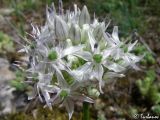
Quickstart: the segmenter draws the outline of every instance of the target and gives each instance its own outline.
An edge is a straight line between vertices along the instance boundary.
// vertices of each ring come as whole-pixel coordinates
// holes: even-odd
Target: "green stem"
[[[90,120],[90,114],[89,107],[89,103],[87,102],[83,102],[83,120]]]

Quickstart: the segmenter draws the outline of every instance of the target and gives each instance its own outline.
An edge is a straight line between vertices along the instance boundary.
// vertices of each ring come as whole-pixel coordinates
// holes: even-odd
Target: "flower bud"
[[[49,28],[52,30],[54,29],[54,18],[56,14],[56,10],[54,4],[53,2],[51,8],[47,6],[46,11],[46,15],[47,19],[46,23],[47,22]]]
[[[97,97],[99,97],[100,93],[96,88],[89,88],[88,91],[90,96]]]
[[[88,39],[88,33],[90,26],[86,24],[84,24],[81,31],[81,41],[82,43],[86,43],[86,42]]]
[[[63,41],[67,39],[68,35],[68,26],[64,20],[58,16],[55,16],[55,22],[54,20],[55,26],[55,34],[57,39],[61,41]]]
[[[89,24],[90,22],[90,16],[88,10],[86,6],[84,6],[81,13],[79,17],[79,24],[82,28],[83,24]]]
[[[73,44],[76,45],[80,43],[81,39],[81,34],[79,26],[77,25],[72,24],[69,32],[69,36],[72,41]]]

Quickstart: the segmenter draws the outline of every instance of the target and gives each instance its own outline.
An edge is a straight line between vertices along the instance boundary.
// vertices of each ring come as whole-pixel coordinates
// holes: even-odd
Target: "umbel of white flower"
[[[108,79],[114,79],[119,77],[123,77],[127,70],[131,68],[138,70],[136,63],[140,61],[141,57],[135,55],[132,51],[137,42],[137,41],[127,43],[120,40],[118,36],[118,28],[116,25],[113,29],[112,35],[106,32],[107,26],[104,22],[100,22],[97,18],[91,19],[90,15],[86,6],[83,7],[82,11],[74,4],[74,11],[67,10],[65,14],[62,7],[62,3],[60,3],[59,12],[57,12],[53,3],[51,7],[47,7],[46,14],[46,21],[44,26],[39,27],[35,25],[32,25],[33,29],[31,36],[34,37],[32,41],[27,40],[28,44],[24,45],[22,49],[18,52],[25,52],[30,58],[29,62],[31,66],[26,71],[28,80],[34,83],[32,94],[29,95],[29,99],[34,99],[38,97],[41,102],[45,104],[51,109],[53,105],[63,105],[66,109],[69,115],[70,120],[74,111],[74,104],[76,101],[93,103],[95,95],[104,94],[102,89]]]

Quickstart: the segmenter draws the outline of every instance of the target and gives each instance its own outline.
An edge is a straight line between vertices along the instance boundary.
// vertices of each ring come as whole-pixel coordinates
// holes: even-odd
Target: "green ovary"
[[[93,60],[97,63],[100,63],[102,60],[102,55],[100,54],[96,54],[93,56]]]
[[[57,58],[57,52],[55,51],[51,51],[48,56],[48,59],[52,61],[56,60]]]
[[[62,98],[66,98],[68,96],[68,92],[66,90],[62,90],[60,93],[60,97]]]

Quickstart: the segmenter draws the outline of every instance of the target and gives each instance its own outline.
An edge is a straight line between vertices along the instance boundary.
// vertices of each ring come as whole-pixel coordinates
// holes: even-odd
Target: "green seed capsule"
[[[93,56],[93,60],[97,63],[100,63],[102,60],[102,55],[100,54],[96,54]]]
[[[62,90],[60,93],[60,97],[62,98],[66,98],[68,96],[68,92],[66,90]]]
[[[57,52],[55,51],[51,51],[48,56],[48,59],[52,61],[56,60],[57,58]]]

